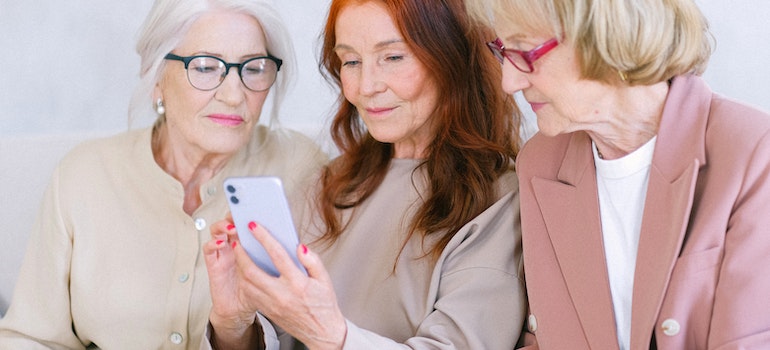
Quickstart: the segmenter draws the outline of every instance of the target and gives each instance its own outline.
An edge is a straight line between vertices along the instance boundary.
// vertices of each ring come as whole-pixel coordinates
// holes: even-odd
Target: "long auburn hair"
[[[435,81],[440,95],[433,117],[436,133],[428,149],[428,156],[422,164],[429,180],[429,192],[424,194],[424,201],[410,223],[409,236],[418,233],[424,238],[434,233],[442,235],[427,254],[435,262],[447,244],[460,228],[496,201],[495,181],[511,167],[519,146],[518,126],[521,117],[512,97],[503,92],[501,86],[501,67],[483,43],[493,37],[490,29],[472,21],[466,13],[462,0],[332,0],[322,38],[323,45],[320,60],[320,68],[326,78],[341,88],[340,70],[341,62],[334,50],[336,23],[341,10],[347,6],[372,1],[377,1],[384,5],[407,44]],[[320,239],[330,244],[342,234],[346,227],[339,214],[340,210],[352,209],[367,199],[383,181],[393,155],[393,144],[376,141],[367,131],[355,107],[340,93],[337,110],[331,123],[331,136],[341,155],[327,166],[322,174],[319,204],[321,214],[327,229]]]

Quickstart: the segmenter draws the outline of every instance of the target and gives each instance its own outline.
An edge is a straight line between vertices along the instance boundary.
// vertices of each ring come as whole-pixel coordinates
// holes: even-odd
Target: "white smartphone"
[[[265,271],[274,276],[279,276],[279,272],[263,247],[253,236],[248,226],[252,221],[264,227],[272,236],[278,240],[295,263],[297,267],[307,274],[296,255],[296,249],[299,242],[287,199],[280,178],[271,176],[256,176],[254,177],[231,177],[226,179],[223,184],[226,197],[241,244],[253,261]]]

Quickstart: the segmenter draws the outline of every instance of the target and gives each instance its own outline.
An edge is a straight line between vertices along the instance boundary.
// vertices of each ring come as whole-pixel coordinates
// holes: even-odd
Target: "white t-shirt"
[[[621,158],[612,160],[602,160],[594,143],[593,150],[597,176],[597,185],[605,253],[620,350],[627,350],[630,346],[630,337],[633,285],[637,252],[650,168],[655,145],[656,136],[635,151]]]

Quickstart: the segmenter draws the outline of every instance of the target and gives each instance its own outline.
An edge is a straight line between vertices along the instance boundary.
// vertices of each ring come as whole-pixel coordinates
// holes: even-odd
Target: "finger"
[[[248,254],[238,242],[232,242],[232,251],[235,259],[235,263],[240,287],[239,288],[248,301],[246,303],[252,306],[254,310],[261,310],[265,308],[265,303],[269,303],[273,300],[270,293],[280,293],[283,289],[278,279],[269,274],[253,262]]]
[[[262,245],[278,271],[283,276],[290,278],[295,278],[304,275],[294,262],[285,248],[269,233],[265,227],[254,222],[250,222],[249,226],[255,239]]]
[[[264,281],[268,281],[274,278],[263,270],[252,261],[251,258],[239,242],[235,241],[231,243],[232,250],[235,258],[235,262],[238,268],[240,274],[244,276],[249,284],[253,285],[257,284],[261,285]]]
[[[232,230],[234,234],[234,226],[230,220],[225,219],[216,222],[210,226],[210,230],[211,238],[214,240],[227,240],[229,235]]]
[[[225,258],[232,256],[232,251],[229,247],[226,241],[222,240],[212,240],[207,242],[203,246],[203,253],[205,262],[209,271],[216,269],[219,263]]]
[[[228,240],[231,242],[238,239],[238,237],[235,225],[234,226],[234,221],[232,217],[232,213],[228,211],[226,215],[225,220],[229,222],[229,225],[225,226],[228,231]]]
[[[215,254],[219,251],[221,244],[217,244],[222,240],[211,240],[203,244],[203,252],[204,256],[209,256]]]
[[[316,279],[325,283],[331,283],[331,279],[320,258],[316,253],[312,251],[304,244],[300,244],[297,248],[297,254],[300,262],[306,269],[309,277]]]
[[[231,224],[228,224],[226,228],[228,231],[227,230],[227,235],[225,238],[228,242],[233,243],[231,242],[239,241],[239,236],[238,236],[236,228],[234,224],[230,223]]]

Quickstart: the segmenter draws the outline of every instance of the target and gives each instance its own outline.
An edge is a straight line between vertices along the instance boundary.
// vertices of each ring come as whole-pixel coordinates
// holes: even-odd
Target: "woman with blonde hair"
[[[557,349],[711,349],[766,348],[770,342],[770,276],[758,268],[770,265],[770,215],[770,115],[712,92],[699,75],[705,68],[712,48],[706,20],[692,0],[651,0],[629,1],[593,0],[475,0],[465,2],[476,17],[493,25],[499,38],[487,44],[503,66],[502,87],[509,93],[521,92],[536,114],[540,131],[523,148],[516,162],[520,178],[524,260],[529,306],[527,332],[522,343],[530,348]]]

